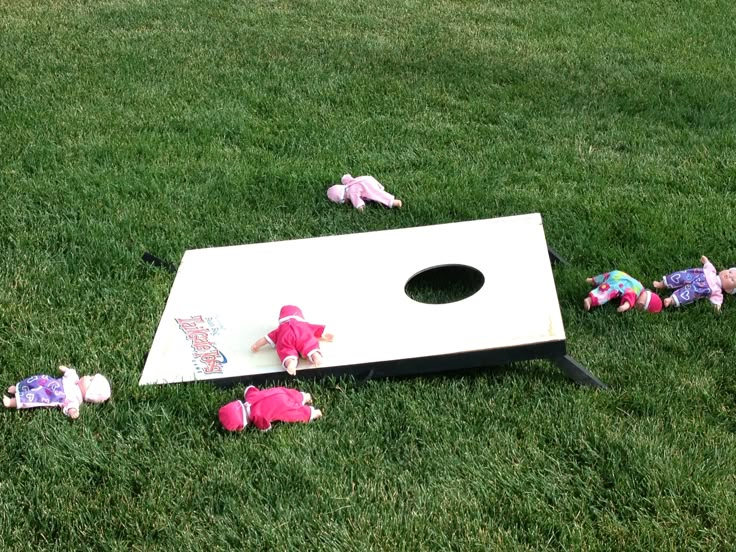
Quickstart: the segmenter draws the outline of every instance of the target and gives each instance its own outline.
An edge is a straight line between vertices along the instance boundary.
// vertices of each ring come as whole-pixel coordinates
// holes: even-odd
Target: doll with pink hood
[[[78,419],[80,407],[83,402],[94,403],[102,403],[110,398],[111,392],[109,381],[101,374],[79,377],[74,369],[63,366],[59,366],[62,378],[56,378],[46,375],[37,375],[29,377],[8,388],[7,392],[12,396],[3,395],[3,403],[6,408],[23,409],[42,407],[58,407],[62,409],[63,414],[73,419]]]
[[[275,348],[284,369],[291,375],[295,375],[299,357],[310,359],[314,367],[319,367],[322,361],[322,357],[319,340],[332,341],[335,337],[329,333],[325,333],[325,326],[311,323],[306,321],[299,307],[292,305],[286,305],[281,308],[279,315],[278,327],[259,339],[250,347],[254,353],[267,344]]]
[[[336,184],[330,187],[327,191],[328,198],[333,202],[341,204],[348,200],[358,211],[363,211],[366,201],[371,201],[380,203],[390,208],[402,208],[402,201],[396,198],[391,194],[385,191],[384,186],[372,176],[360,176],[355,178],[349,174],[345,174],[341,179],[341,184]]]
[[[278,387],[260,390],[254,386],[248,386],[245,391],[243,401],[238,400],[230,402],[219,409],[218,417],[224,429],[228,431],[241,431],[250,424],[263,431],[270,430],[273,422],[308,422],[316,420],[322,416],[322,411],[311,405],[313,399],[309,393],[283,387]]]

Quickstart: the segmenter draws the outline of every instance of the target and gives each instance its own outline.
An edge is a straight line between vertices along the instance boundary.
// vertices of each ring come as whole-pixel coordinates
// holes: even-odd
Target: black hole
[[[465,265],[444,265],[423,270],[408,280],[405,286],[405,293],[415,301],[427,304],[443,304],[455,302],[465,299],[473,295],[481,289],[485,281],[483,274],[476,269]]]

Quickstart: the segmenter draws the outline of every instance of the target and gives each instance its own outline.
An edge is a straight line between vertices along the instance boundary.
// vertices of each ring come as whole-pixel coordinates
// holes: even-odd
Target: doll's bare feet
[[[591,285],[594,285],[595,283],[594,279],[591,277],[587,278],[586,277],[586,282]]]
[[[665,289],[666,286],[665,285],[663,281],[653,281],[653,287],[657,289]]]
[[[302,404],[305,405],[312,404],[313,400],[311,394],[306,392],[302,392],[303,400]]]
[[[584,309],[587,311],[589,311],[590,310],[592,305],[591,303],[591,299],[588,297],[586,297],[583,302]]]
[[[4,395],[3,398],[3,405],[7,408],[16,408],[17,404],[15,398],[12,398]]]
[[[312,361],[313,367],[318,367],[321,365],[322,361],[322,356],[320,352],[315,352],[311,355],[310,360]]]
[[[16,386],[14,385],[9,387],[8,386],[7,392],[12,395],[15,395],[16,393]]]
[[[402,201],[397,199],[394,199],[393,202],[393,207],[396,208],[401,208],[403,205]]]
[[[322,417],[322,413],[321,409],[313,408],[312,413],[310,419],[310,421],[316,420]]]
[[[624,302],[617,308],[617,312],[622,313],[627,311],[631,308],[631,304],[627,302]]]
[[[668,297],[664,299],[663,304],[665,308],[667,308],[671,306],[674,301],[672,297]]]
[[[291,359],[286,363],[285,368],[288,374],[293,376],[296,374],[296,370],[298,361],[295,359]]]

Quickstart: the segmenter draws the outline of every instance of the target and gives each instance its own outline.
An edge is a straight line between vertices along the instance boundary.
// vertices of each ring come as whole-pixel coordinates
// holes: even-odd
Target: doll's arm
[[[67,366],[62,365],[58,367],[60,371],[65,377],[73,377],[77,376],[76,371],[75,369],[67,367]]]
[[[264,337],[262,337],[259,339],[251,345],[251,351],[256,352],[261,348],[267,344],[268,344],[268,340]]]
[[[358,189],[357,191],[357,186],[353,186],[348,189],[348,198],[353,206],[357,209],[362,211],[365,205],[365,203],[362,198]]]
[[[80,404],[76,400],[68,399],[63,402],[62,409],[63,414],[73,419],[77,419],[79,416],[79,408]]]
[[[708,270],[713,272],[717,272],[714,265],[712,264],[706,256],[701,256],[701,261],[705,270]]]
[[[271,425],[270,421],[261,416],[251,414],[250,420],[260,431],[267,431],[271,429]]]

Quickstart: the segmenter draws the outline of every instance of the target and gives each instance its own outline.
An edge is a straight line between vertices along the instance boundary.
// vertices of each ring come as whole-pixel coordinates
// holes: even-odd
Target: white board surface
[[[291,304],[299,306],[309,322],[326,325],[326,331],[335,335],[333,343],[322,342],[323,368],[357,365],[522,346],[566,339],[540,214],[533,214],[403,229],[192,250],[184,254],[145,364],[139,384],[160,384],[284,373],[275,350],[268,346],[253,354],[249,345],[276,327],[281,306]],[[420,303],[407,296],[404,290],[409,279],[426,269],[447,265],[465,265],[479,270],[486,279],[481,289],[472,296],[453,303],[435,305]],[[301,359],[300,370],[311,370],[308,360]]]

